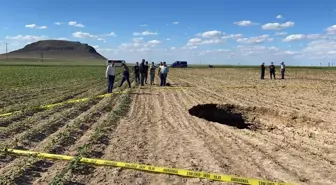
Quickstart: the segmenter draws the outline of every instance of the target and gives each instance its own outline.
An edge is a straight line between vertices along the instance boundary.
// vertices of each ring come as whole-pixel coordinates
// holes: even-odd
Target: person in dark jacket
[[[144,86],[144,79],[146,70],[145,69],[145,59],[143,59],[140,65],[140,80],[141,86]]]
[[[261,68],[261,79],[264,80],[265,72],[266,67],[265,67],[264,63],[262,63]]]
[[[138,85],[140,82],[140,71],[139,64],[137,61],[136,64],[133,68],[133,69],[135,76],[135,80]]]
[[[152,64],[150,67],[150,85],[153,85],[155,76],[155,74],[156,67],[153,61]]]
[[[145,66],[145,74],[144,78],[145,84],[147,84],[148,72],[149,68],[148,61],[146,61]]]
[[[120,87],[122,86],[125,81],[127,81],[127,82],[129,86],[129,88],[131,88],[131,84],[129,78],[129,70],[127,66],[125,65],[127,64],[122,64],[123,75],[122,80],[119,86]]]
[[[275,72],[275,67],[272,61],[270,67],[269,65],[270,74],[270,78],[271,80],[273,75],[274,79],[276,79],[275,74],[276,70]]]

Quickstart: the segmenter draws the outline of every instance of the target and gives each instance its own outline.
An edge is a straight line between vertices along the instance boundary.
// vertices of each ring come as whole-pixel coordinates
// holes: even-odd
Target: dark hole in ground
[[[246,121],[241,113],[237,111],[234,105],[224,104],[226,105],[210,104],[202,104],[204,105],[199,105],[195,106],[190,109],[189,110],[189,114],[209,121],[216,122],[230,126],[237,127],[235,128],[242,129],[250,129],[251,124],[250,124]]]

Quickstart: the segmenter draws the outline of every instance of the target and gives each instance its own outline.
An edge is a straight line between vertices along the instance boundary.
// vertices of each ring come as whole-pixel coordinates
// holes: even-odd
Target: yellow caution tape
[[[162,167],[147,165],[132,163],[121,162],[115,161],[96,159],[86,158],[81,158],[80,162],[89,164],[109,166],[119,167],[137,170],[164,174],[168,174],[189,177],[200,178],[214,180],[214,181],[231,182],[240,184],[253,185],[292,185],[288,183],[274,182],[263,180],[248,178],[234,176],[222,174],[211,173],[181,169]],[[34,156],[42,158],[55,159],[71,161],[76,157],[71,156],[54,154],[36,152],[32,151],[20,150],[12,149],[8,149],[4,152],[15,154],[26,156]]]
[[[9,116],[13,114],[13,112],[8,113],[0,114],[0,118],[1,117]]]
[[[58,103],[51,104],[42,106],[40,106],[40,108],[45,109],[47,109],[54,108],[54,107],[62,105],[67,104],[77,103],[87,101],[90,99],[88,98],[81,98],[83,99],[78,99],[70,100]],[[110,96],[113,94],[125,94],[125,91],[118,91],[110,93],[97,96],[95,97],[98,98],[102,98]],[[4,117],[9,116],[17,112],[23,112],[21,111],[14,111],[16,112],[12,112],[1,114],[0,113],[0,117]]]

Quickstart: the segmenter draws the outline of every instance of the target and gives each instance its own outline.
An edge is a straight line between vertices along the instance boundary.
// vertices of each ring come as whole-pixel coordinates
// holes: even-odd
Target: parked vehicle
[[[187,66],[187,61],[176,61],[170,65],[172,68],[180,67],[183,68],[187,68],[188,64]]]
[[[115,63],[116,68],[117,67],[121,67],[123,63],[126,63],[125,60],[107,60],[106,63],[107,65],[109,61],[114,61]]]

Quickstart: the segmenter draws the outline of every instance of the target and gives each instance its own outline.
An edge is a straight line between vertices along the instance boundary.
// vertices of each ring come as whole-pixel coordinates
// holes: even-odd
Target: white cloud
[[[43,36],[45,35],[40,36],[26,35],[19,35],[15,36],[6,36],[6,39],[17,41],[29,42],[33,42],[41,40],[45,40],[48,39],[48,36]]]
[[[150,45],[156,45],[162,43],[160,41],[156,40],[153,40],[146,42]]]
[[[326,32],[329,34],[336,34],[336,25],[334,25],[329,27],[326,29]]]
[[[289,33],[285,32],[276,32],[275,35],[278,36],[287,35]]]
[[[72,37],[81,38],[96,38],[96,36],[95,35],[91,35],[91,34],[86,32],[82,32],[78,31],[80,32],[76,32],[72,34],[74,36]]]
[[[317,41],[313,41],[309,43],[308,43],[307,47],[302,50],[307,53],[318,54],[330,54],[330,51],[335,51],[336,49],[336,41],[328,40],[315,40]]]
[[[187,45],[181,48],[185,50],[191,50],[196,49],[199,47],[195,45],[196,46],[188,45]]]
[[[143,37],[138,37],[140,38],[134,38],[132,39],[134,43],[135,42],[142,42],[144,40]]]
[[[136,36],[147,36],[154,35],[158,35],[158,33],[156,32],[145,31],[140,33],[138,32],[134,32],[133,35]]]
[[[176,21],[171,24],[178,24],[180,23]]]
[[[117,50],[119,51],[136,52],[148,52],[157,49],[156,46],[162,42],[158,40],[151,40],[147,42],[142,42],[144,41],[142,37],[139,38],[133,38],[132,41],[134,42],[130,43],[123,43],[119,46]]]
[[[290,35],[283,39],[284,42],[298,41],[299,40],[310,39],[314,40],[319,39],[324,39],[329,38],[325,35],[317,34],[306,34],[308,35],[302,34],[294,34]]]
[[[31,25],[27,25],[24,27],[29,28],[42,29],[47,29],[47,26],[38,26],[35,24],[29,24]]]
[[[85,26],[82,24],[78,23],[75,21],[72,21],[68,22],[68,25],[72,26],[79,27],[83,28]]]
[[[281,15],[277,15],[276,18],[278,19],[282,19],[284,17]]]
[[[67,38],[61,37],[59,38],[53,38],[56,40],[69,40]]]
[[[169,41],[172,39],[168,38],[165,40]]]
[[[169,49],[174,50],[176,49],[176,47],[172,47]]]
[[[143,25],[139,25],[142,27],[147,27],[147,24],[141,24]]]
[[[192,38],[190,39],[189,39],[186,45],[187,46],[205,45],[208,44],[216,44],[224,42],[225,41],[220,38],[215,38],[204,40],[203,40],[200,38]]]
[[[303,34],[293,34],[291,35],[290,35],[283,39],[284,42],[288,42],[302,40],[306,38],[307,37]]]
[[[237,39],[243,37],[243,35],[241,34],[229,34],[231,35],[226,35],[221,38],[225,39]]]
[[[253,37],[247,38],[239,38],[238,37],[237,42],[250,44],[255,43],[262,43],[266,41],[273,41],[273,39],[268,37],[270,36],[268,35],[262,35],[260,36]]]
[[[53,24],[57,25],[61,25],[65,23],[60,22],[56,22]]]
[[[288,21],[289,22],[281,23],[267,23],[261,26],[262,29],[265,30],[281,30],[287,28],[292,27],[296,24],[294,22]]]
[[[305,38],[310,39],[316,39],[314,40],[319,39],[326,39],[329,37],[327,35],[319,34],[309,34],[305,36],[307,37]]]
[[[78,32],[73,33],[72,36],[76,38],[86,38],[97,39],[98,41],[102,41],[106,42],[106,41],[105,37],[109,37],[110,36],[114,37],[117,35],[113,32],[106,34],[99,35],[95,35],[85,32],[78,31]]]
[[[74,36],[72,37],[81,38],[96,38],[98,40],[106,40],[102,38],[107,37],[114,37],[117,35],[113,32],[107,34],[95,35],[85,32],[77,31],[79,32],[76,32],[72,34]]]
[[[115,37],[117,35],[113,32],[111,32],[111,33],[103,35],[99,35],[102,36],[111,36]]]
[[[238,21],[233,23],[239,26],[249,26],[256,25],[259,23],[255,23],[249,20],[241,20],[243,21]]]
[[[193,45],[200,44],[202,41],[202,39],[198,38],[191,38],[190,40],[189,38],[187,45],[190,45],[188,46]]]
[[[92,47],[96,48],[95,49],[99,48],[99,45],[93,45]]]
[[[211,30],[213,31],[207,31],[203,33],[199,34],[196,35],[203,37],[204,38],[217,38],[221,37],[223,33],[221,31],[215,30]]]
[[[303,53],[299,51],[298,51],[285,51],[285,54],[290,55],[299,55]]]

